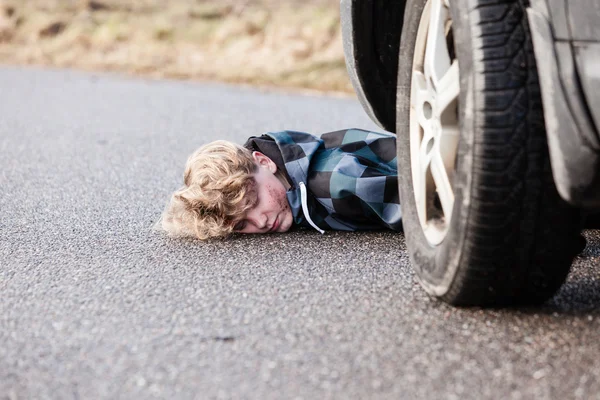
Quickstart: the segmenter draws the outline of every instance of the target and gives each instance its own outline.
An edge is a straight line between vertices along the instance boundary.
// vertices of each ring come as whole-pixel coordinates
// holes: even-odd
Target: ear
[[[271,173],[275,174],[277,170],[277,167],[275,163],[267,156],[260,152],[256,151],[255,150],[252,154],[252,155],[255,161],[260,167],[267,168]]]

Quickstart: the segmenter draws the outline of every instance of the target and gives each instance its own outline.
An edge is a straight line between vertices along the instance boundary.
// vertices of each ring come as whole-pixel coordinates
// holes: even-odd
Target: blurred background
[[[345,68],[339,22],[339,0],[0,0],[0,62],[7,64],[36,65],[129,73],[148,77],[222,81],[235,83],[351,93],[352,89]]]

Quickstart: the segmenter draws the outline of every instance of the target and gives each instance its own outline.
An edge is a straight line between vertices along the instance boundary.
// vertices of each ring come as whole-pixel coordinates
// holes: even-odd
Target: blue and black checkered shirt
[[[310,219],[322,230],[367,230],[388,228],[398,231],[402,229],[397,177],[396,142],[394,135],[367,131],[358,129],[349,129],[324,134],[319,138],[310,134],[292,131],[270,132],[258,137],[250,137],[245,146],[249,149],[262,152],[274,161],[280,169],[286,172],[291,186],[287,194],[296,225],[309,227],[301,202],[301,187],[303,183],[307,189],[307,206]]]

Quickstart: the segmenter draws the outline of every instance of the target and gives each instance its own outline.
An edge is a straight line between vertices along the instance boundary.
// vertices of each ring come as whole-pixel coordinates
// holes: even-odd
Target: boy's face
[[[273,161],[263,154],[259,152],[254,152],[253,156],[258,167],[254,177],[256,183],[255,190],[257,196],[256,203],[246,214],[244,219],[236,223],[234,230],[240,233],[262,233],[285,232],[290,229],[293,223],[293,218],[286,194],[287,190],[284,185],[275,174],[277,168]]]

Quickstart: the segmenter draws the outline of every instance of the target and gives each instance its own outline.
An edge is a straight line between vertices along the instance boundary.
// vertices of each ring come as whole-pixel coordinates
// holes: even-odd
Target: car
[[[574,257],[582,248],[581,230],[585,214],[600,208],[600,3],[594,0],[414,0],[341,0],[341,19],[346,65],[357,96],[370,118],[383,129],[396,133],[400,193],[406,244],[418,280],[427,292],[455,306],[494,306],[538,304],[550,298],[565,281]]]

